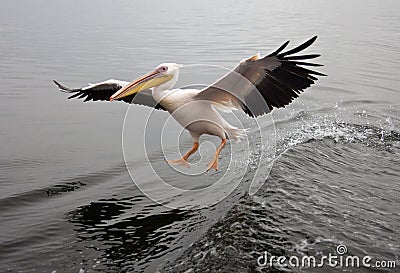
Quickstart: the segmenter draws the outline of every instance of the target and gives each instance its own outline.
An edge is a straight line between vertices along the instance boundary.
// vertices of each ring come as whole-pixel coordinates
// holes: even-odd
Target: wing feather
[[[325,76],[325,74],[303,67],[306,66],[318,67],[322,64],[302,61],[318,58],[320,54],[292,55],[298,53],[307,48],[315,42],[317,35],[302,44],[288,51],[281,53],[288,45],[289,41],[286,42],[273,52],[265,57],[259,58],[255,56],[241,62],[237,67],[220,79],[200,92],[195,99],[203,100],[207,100],[227,106],[234,106],[241,109],[248,115],[252,117],[256,117],[270,112],[272,109],[284,107],[292,102],[302,92],[313,84],[318,79],[317,76]]]
[[[81,99],[85,98],[83,102],[92,101],[108,101],[111,96],[120,89],[129,83],[129,82],[111,79],[111,80],[104,81],[81,88],[72,89],[64,86],[58,82],[54,80],[53,82],[56,84],[60,91],[67,93],[73,94],[67,98],[70,99],[74,98]],[[148,89],[132,95],[119,99],[120,100],[131,104],[131,103],[148,106],[157,109],[161,110],[165,110],[162,106],[155,101],[151,93],[151,90]]]

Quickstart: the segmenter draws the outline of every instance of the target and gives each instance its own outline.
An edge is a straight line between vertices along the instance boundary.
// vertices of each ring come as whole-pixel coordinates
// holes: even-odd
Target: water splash
[[[378,121],[379,126],[374,126],[370,124],[358,125],[360,124],[348,123],[339,119],[337,115],[332,116],[326,116],[322,119],[319,117],[314,117],[307,121],[302,120],[301,124],[287,132],[277,131],[282,134],[277,138],[280,139],[278,146],[278,154],[294,146],[314,140],[331,139],[335,142],[348,143],[364,143],[365,145],[379,148],[383,148],[394,153],[394,150],[398,150],[398,143],[400,140],[400,133],[396,132],[394,123],[392,117],[387,117],[384,119]]]

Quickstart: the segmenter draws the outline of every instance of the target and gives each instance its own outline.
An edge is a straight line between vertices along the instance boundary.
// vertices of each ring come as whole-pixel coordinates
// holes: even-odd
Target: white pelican
[[[316,76],[326,76],[323,74],[306,68],[303,66],[322,66],[318,64],[303,61],[321,56],[317,54],[292,56],[308,47],[316,40],[317,35],[297,47],[286,52],[282,52],[289,42],[287,41],[275,51],[263,58],[258,54],[242,61],[230,72],[203,90],[191,89],[172,89],[178,78],[181,65],[174,63],[165,63],[161,64],[149,73],[131,82],[115,80],[109,80],[77,89],[70,89],[54,81],[61,91],[74,94],[68,98],[83,98],[87,101],[107,100],[112,101],[120,100],[129,103],[140,104],[167,111],[188,131],[193,139],[193,147],[179,159],[167,162],[189,167],[188,158],[198,150],[200,136],[204,134],[214,135],[221,138],[221,142],[206,170],[218,169],[218,157],[226,143],[227,139],[237,140],[244,134],[244,130],[236,128],[223,119],[218,111],[224,111],[241,110],[251,117],[257,117],[268,113],[274,108],[284,107],[317,80]]]

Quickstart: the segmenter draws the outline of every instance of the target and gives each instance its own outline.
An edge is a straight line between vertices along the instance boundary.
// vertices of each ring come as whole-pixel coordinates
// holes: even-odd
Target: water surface
[[[87,272],[191,272],[223,271],[237,272],[271,271],[257,267],[256,257],[264,250],[279,255],[332,252],[338,244],[345,244],[352,255],[370,255],[377,259],[399,260],[399,150],[400,144],[398,79],[400,64],[399,4],[395,1],[282,1],[278,3],[271,1],[165,1],[156,3],[129,1],[1,1],[0,18],[0,121],[1,125],[0,192],[0,272],[78,272],[81,268]],[[253,196],[247,195],[247,186],[240,186],[224,201],[210,208],[198,210],[169,209],[150,200],[135,187],[125,167],[121,143],[122,127],[127,106],[121,103],[68,101],[52,84],[53,78],[74,87],[111,78],[131,80],[163,62],[218,65],[231,68],[239,61],[258,52],[267,54],[289,39],[296,45],[314,35],[320,36],[309,52],[322,54],[319,62],[325,64],[321,71],[328,74],[287,108],[273,112],[277,132],[276,157],[271,173],[263,187]],[[134,129],[147,110],[136,106],[130,126]],[[172,181],[192,189],[198,187],[181,178],[169,176]],[[181,83],[202,83],[197,76],[188,74]],[[161,157],[154,157],[161,171],[170,174]],[[139,175],[147,160],[139,157],[136,162]],[[204,180],[211,181],[219,174],[206,174]],[[254,171],[250,167],[244,178],[252,176]],[[330,267],[322,272],[338,272]],[[223,159],[220,167],[228,168]],[[184,138],[183,145],[191,146]]]

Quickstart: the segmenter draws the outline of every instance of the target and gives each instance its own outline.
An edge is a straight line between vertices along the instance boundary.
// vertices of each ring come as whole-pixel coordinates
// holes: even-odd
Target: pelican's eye
[[[169,69],[168,68],[167,66],[163,66],[162,67],[161,66],[159,70],[161,70],[159,71],[165,72]]]

